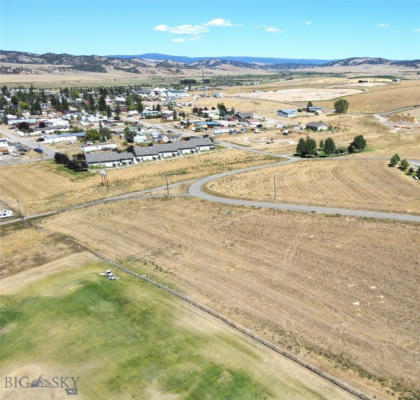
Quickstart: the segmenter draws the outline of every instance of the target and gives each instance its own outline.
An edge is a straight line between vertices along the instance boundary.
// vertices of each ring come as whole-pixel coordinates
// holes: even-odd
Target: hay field
[[[286,89],[274,91],[259,91],[251,93],[240,93],[236,95],[239,97],[245,97],[253,99],[264,99],[273,101],[286,102],[317,101],[329,100],[356,94],[363,92],[358,89],[348,89],[344,88],[340,89],[336,88],[295,88],[293,89]]]
[[[147,400],[166,399],[270,399],[287,398],[293,400],[306,399],[351,400],[350,396],[288,360],[240,335],[214,318],[145,283],[125,275],[113,283],[97,274],[110,266],[84,254],[86,259],[72,260],[72,266],[51,268],[40,267],[33,271],[36,279],[26,276],[26,282],[22,284],[23,273],[0,280],[2,306],[0,324],[2,349],[0,360],[4,376],[27,376],[32,378],[58,376],[78,377],[78,395],[85,400],[111,397],[115,399],[139,398]],[[63,388],[39,388],[17,389],[2,387],[2,399],[21,399],[24,390],[24,399],[68,399]],[[68,378],[67,383],[72,386],[72,381]]]
[[[416,361],[418,325],[417,304],[419,225],[300,214],[225,206],[187,198],[174,198],[166,201],[139,200],[126,202],[126,206],[111,204],[66,213],[42,222],[47,229],[63,232],[115,259],[126,259],[126,265],[177,287],[184,293],[216,310],[260,335],[312,362],[345,381],[380,399],[393,399],[377,381],[381,377],[418,390],[419,365]],[[361,378],[358,374],[372,377],[370,381]]]
[[[349,102],[349,111],[354,112],[371,113],[386,112],[406,107],[420,104],[420,80],[410,80],[386,86],[378,86],[374,88],[370,88],[368,92],[360,94],[356,94],[345,97]],[[333,107],[333,101],[326,102],[319,102],[319,105],[329,108]]]
[[[350,208],[420,214],[420,183],[409,177],[397,168],[389,168],[386,161],[361,159],[337,159],[335,160],[325,160],[307,161],[281,166],[225,177],[207,185],[208,190],[233,197],[256,200]],[[274,174],[276,178],[277,197],[274,199]]]
[[[20,199],[24,214],[28,215],[48,210],[61,208],[70,205],[153,187],[166,184],[163,173],[169,173],[169,183],[181,181],[231,169],[235,169],[247,166],[273,162],[273,160],[264,156],[256,155],[237,150],[224,150],[217,151],[191,156],[187,156],[169,160],[140,164],[126,168],[116,169],[111,169],[107,172],[110,183],[109,189],[101,185],[101,180],[99,174],[84,173],[80,174],[72,174],[52,162],[44,162],[28,165],[24,164],[0,168],[0,198],[13,206],[16,205],[16,199]]]

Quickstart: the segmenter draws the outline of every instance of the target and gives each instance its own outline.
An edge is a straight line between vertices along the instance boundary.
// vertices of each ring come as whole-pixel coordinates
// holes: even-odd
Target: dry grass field
[[[292,120],[294,123],[301,122],[321,121],[339,129],[333,132],[317,132],[293,131],[290,135],[286,136],[282,135],[280,130],[269,130],[256,134],[252,132],[244,134],[234,135],[223,135],[217,138],[219,139],[271,152],[284,153],[294,153],[298,142],[300,138],[309,135],[319,143],[321,139],[332,137],[338,147],[347,148],[355,136],[361,134],[365,137],[368,143],[368,155],[377,155],[390,157],[397,152],[404,157],[409,158],[420,158],[420,129],[416,127],[401,130],[396,133],[391,132],[389,128],[378,121],[375,117],[371,116],[339,115],[333,116],[322,115],[311,117],[300,117]],[[267,144],[269,139],[273,139],[273,143]],[[364,152],[361,156],[367,156]]]
[[[348,96],[346,98],[349,102],[349,112],[355,112],[370,113],[387,112],[409,106],[418,105],[420,104],[420,80],[410,80],[387,86],[380,86],[369,88],[369,91],[365,93]],[[319,102],[319,105],[321,105],[332,109],[334,101],[329,101],[325,102]]]
[[[275,343],[312,362],[365,392],[383,399],[393,398],[377,381],[391,379],[390,385],[398,383],[418,390],[419,365],[417,361],[419,321],[416,317],[418,301],[418,271],[419,225],[323,216],[312,214],[306,215],[265,210],[229,207],[186,198],[157,201],[147,200],[128,201],[124,204],[110,204],[66,213],[42,222],[43,226],[52,231],[66,234],[114,259],[124,260],[129,267],[173,285],[185,293]],[[372,378],[368,382],[360,376]]]
[[[0,360],[4,376],[64,376],[78,376],[78,395],[84,399],[107,398],[111,392],[114,399],[138,398],[146,400],[167,399],[189,399],[192,391],[195,398],[262,399],[320,400],[350,400],[352,397],[319,377],[235,331],[225,324],[169,294],[124,274],[116,281],[112,283],[97,273],[109,267],[88,252],[77,250],[65,255],[62,249],[72,240],[60,234],[52,234],[38,227],[21,229],[3,228],[2,266],[17,263],[15,251],[24,251],[26,258],[20,258],[21,270],[0,278],[1,323],[0,330],[2,345]],[[2,387],[2,399],[16,400],[24,398],[29,400],[64,399],[69,398],[63,389],[40,388],[24,390]],[[49,241],[48,257],[37,257],[39,246],[43,246]]]
[[[20,199],[24,214],[28,215],[71,205],[124,193],[145,189],[166,184],[163,173],[168,173],[170,183],[191,179],[225,170],[241,168],[246,166],[273,162],[273,160],[264,156],[256,155],[237,150],[223,150],[208,153],[163,161],[146,163],[126,168],[108,170],[108,175],[110,183],[109,189],[101,185],[101,180],[99,174],[90,174],[74,175],[57,168],[54,163],[48,162],[25,165],[25,164],[0,168],[0,198],[13,206],[16,205],[16,199]]]
[[[396,168],[389,168],[386,161],[361,159],[338,159],[334,160],[325,160],[307,161],[282,166],[272,167],[261,170],[230,176],[212,182],[207,185],[208,190],[228,196],[256,200],[275,201],[289,203],[319,205],[327,206],[420,214],[420,183]],[[276,176],[277,197],[274,199],[274,176]]]
[[[8,276],[17,274],[23,271],[29,270],[51,262],[56,263],[70,255],[81,252],[81,250],[71,242],[64,240],[63,236],[59,234],[54,234],[30,227],[23,229],[17,230],[13,228],[2,228],[1,232],[0,249],[0,278],[2,279]]]

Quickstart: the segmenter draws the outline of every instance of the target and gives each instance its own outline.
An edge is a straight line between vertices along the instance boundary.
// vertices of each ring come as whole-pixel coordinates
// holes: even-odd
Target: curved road
[[[203,190],[203,187],[210,182],[227,176],[234,175],[245,172],[253,171],[272,166],[278,166],[299,161],[301,159],[290,158],[285,161],[267,165],[255,166],[221,173],[205,177],[198,180],[191,184],[189,188],[189,195],[209,201],[222,203],[232,205],[275,209],[279,210],[309,213],[319,213],[333,215],[390,220],[412,222],[420,223],[420,216],[409,214],[382,212],[371,211],[367,210],[327,207],[308,205],[254,201],[223,197],[210,194]]]

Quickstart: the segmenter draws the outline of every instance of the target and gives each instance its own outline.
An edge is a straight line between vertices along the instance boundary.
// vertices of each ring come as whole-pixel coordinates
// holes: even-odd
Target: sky
[[[0,49],[6,50],[26,51],[36,53],[56,52],[81,55],[94,54],[100,55],[156,53],[199,57],[242,56],[311,59],[336,59],[359,56],[380,57],[392,59],[420,59],[420,0],[404,1],[347,1],[343,0],[329,1],[236,0],[230,1],[125,0],[46,0],[0,0]]]

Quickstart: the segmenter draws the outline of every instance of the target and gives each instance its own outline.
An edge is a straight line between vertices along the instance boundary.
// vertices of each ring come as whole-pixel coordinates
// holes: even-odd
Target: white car
[[[13,215],[13,211],[11,210],[0,210],[0,218],[5,218],[12,217]]]

